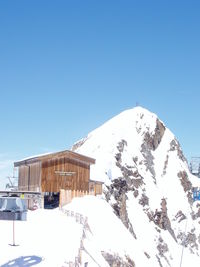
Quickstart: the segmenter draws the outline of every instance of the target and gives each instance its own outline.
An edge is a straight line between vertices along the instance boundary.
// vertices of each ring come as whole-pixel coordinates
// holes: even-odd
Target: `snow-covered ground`
[[[58,209],[54,210],[41,210],[29,211],[26,222],[15,221],[15,244],[18,246],[10,246],[13,242],[13,221],[0,221],[0,266],[4,267],[31,266],[35,265],[53,267],[69,266],[67,262],[73,262],[77,256],[83,231],[83,225],[79,223],[72,217],[67,216],[64,212]],[[64,207],[64,210],[69,210],[81,214],[88,219],[88,228],[85,233],[83,244],[82,257],[81,255],[82,267],[87,262],[89,266],[96,266],[109,267],[108,263],[106,262],[101,253],[102,251],[119,256],[125,260],[126,256],[133,256],[138,261],[143,258],[141,250],[136,244],[134,239],[118,218],[114,213],[110,205],[103,199],[92,196],[88,196],[81,198],[76,198],[69,204]]]
[[[12,229],[13,225],[12,221],[0,221],[0,266],[5,267],[17,267],[34,266],[59,267],[70,266],[67,262],[73,262],[77,256],[83,231],[83,225],[79,223],[73,218],[68,216],[58,209],[54,210],[37,210],[28,212],[28,220],[24,222],[15,222],[15,243],[19,246],[10,246],[13,242]],[[87,196],[82,198],[76,198],[69,204],[64,207],[64,210],[68,210],[79,213],[88,218],[88,222],[89,228],[86,230],[81,258],[82,262],[81,267],[87,262],[89,267],[94,267],[98,266],[105,267],[110,267],[101,254],[102,251],[119,256],[125,260],[127,256],[131,256],[137,266],[142,267],[152,267],[157,266],[157,262],[156,258],[147,259],[143,252],[147,249],[149,254],[155,253],[155,249],[151,239],[157,237],[153,236],[152,226],[146,219],[143,214],[138,214],[138,219],[144,217],[142,221],[136,221],[134,228],[142,232],[146,231],[146,238],[145,242],[138,236],[139,241],[134,239],[133,237],[114,213],[110,205],[103,199],[92,196]],[[185,249],[183,260],[182,267],[188,267],[191,263],[195,264],[196,257],[189,253]],[[176,258],[173,266],[179,266],[181,257],[182,249],[177,250],[175,242],[173,247]],[[132,211],[134,213],[137,208],[136,206]]]
[[[13,221],[0,221],[0,266],[6,267],[7,266],[11,267],[24,266],[31,266],[37,264],[40,266],[56,267],[57,266],[64,266],[65,261],[73,261],[77,255],[80,244],[80,237],[82,233],[82,225],[75,223],[74,218],[68,217],[57,209],[58,210],[43,210],[29,211],[27,215],[27,221],[15,221],[15,244],[19,246],[10,246],[13,242]]]

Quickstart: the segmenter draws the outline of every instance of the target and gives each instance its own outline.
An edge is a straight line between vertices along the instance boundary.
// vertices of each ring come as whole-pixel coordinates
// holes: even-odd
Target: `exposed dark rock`
[[[177,153],[177,154],[179,158],[180,159],[184,162],[188,162],[187,161],[184,155],[183,156],[183,151],[181,149],[179,142],[175,139],[171,141],[170,144],[170,151],[175,151],[176,149]]]
[[[149,134],[149,132],[146,132],[144,138],[144,144],[145,142],[148,148],[149,149],[155,151],[160,143],[164,134],[166,128],[165,127],[160,120],[157,119],[156,124],[155,133],[152,135]]]
[[[149,259],[151,258],[149,254],[146,252],[144,252],[145,256]]]
[[[155,214],[151,211],[147,211],[147,213],[146,213],[149,219],[149,221],[153,221],[155,224],[155,219],[157,211],[156,209]]]
[[[127,147],[127,143],[126,141],[122,139],[119,143],[118,142],[117,148],[119,152],[119,154],[118,152],[115,156],[116,160],[116,164],[119,168],[122,161],[122,153],[124,150],[125,144]]]
[[[121,172],[123,177],[119,177],[118,179],[114,179],[114,180],[111,186],[112,187],[120,191],[119,193],[133,190],[134,191],[136,187],[138,189],[140,186],[144,184],[143,179],[143,178],[139,173],[137,169],[135,169],[135,167],[131,166],[124,166],[121,164],[122,160],[121,161],[122,156],[121,152],[115,155],[116,160],[116,166],[120,168]],[[122,151],[122,147],[123,149],[125,144],[126,145],[125,141],[118,143],[118,150]],[[134,179],[134,177],[136,178],[138,179]]]
[[[164,256],[165,253],[169,251],[167,244],[165,243],[161,237],[159,237],[159,243],[157,247],[157,248],[159,252],[160,257],[161,256]]]
[[[138,159],[137,155],[136,157],[133,157],[133,161],[136,165],[137,163]]]
[[[101,251],[102,255],[109,265],[111,267],[135,267],[135,263],[134,262],[130,257],[126,256],[126,260],[123,260],[119,255],[115,254],[113,255],[107,252]]]
[[[198,239],[195,234],[195,233],[191,231],[190,233],[189,231],[186,235],[184,232],[178,233],[180,234],[176,237],[181,240],[181,245],[185,247],[190,247],[192,252],[194,248],[197,249],[198,249],[198,243],[197,245]]]
[[[175,216],[175,219],[174,220],[178,221],[179,224],[181,221],[186,219],[185,213],[184,215],[183,213],[180,209],[180,212],[179,210]]]
[[[116,217],[120,217],[120,207],[118,203],[114,203],[113,205],[112,203],[112,206],[116,215],[118,216]]]
[[[164,134],[166,128],[165,127],[162,122],[158,119],[157,118],[155,132],[154,136],[153,140],[154,138],[153,146],[154,144],[154,151],[157,148],[161,141]]]
[[[141,151],[145,159],[144,165],[145,163],[147,170],[149,170],[151,173],[154,179],[155,184],[156,183],[155,176],[155,172],[154,167],[153,169],[154,164],[153,162],[154,158],[151,152],[151,151],[155,151],[161,141],[165,131],[165,127],[157,118],[155,132],[152,136],[149,132],[146,132],[144,136],[144,141],[142,145],[142,149]]]
[[[133,190],[134,186],[135,187],[137,188],[143,184],[143,178],[139,173],[137,169],[133,170],[135,167],[131,166],[124,166],[120,163],[122,163],[122,153],[124,149],[124,146],[127,145],[127,144],[125,140],[121,140],[123,141],[119,142],[117,148],[119,151],[120,152],[115,155],[116,161],[116,166],[120,168],[121,172],[122,172],[123,178],[115,179],[114,182],[115,183],[119,183],[119,185],[117,188],[118,190],[120,186],[124,187],[124,186],[121,182],[125,177],[126,181],[125,183],[129,185],[128,186],[129,190]],[[141,178],[139,179],[133,179],[132,177]],[[116,185],[115,184],[112,186],[116,187]],[[126,193],[128,190],[127,188]],[[119,181],[116,181],[117,180]]]
[[[119,193],[126,192],[129,190],[126,179],[122,177],[121,177],[117,179],[114,179],[111,185],[111,188],[115,189],[119,191]]]
[[[121,204],[120,202],[121,206],[120,204],[119,216],[121,220],[126,227],[127,228],[129,228],[129,223],[128,216],[126,208],[126,196],[124,193],[121,197]]]
[[[160,265],[162,265],[161,263],[160,256],[161,257],[164,258],[168,265],[170,266],[170,265],[169,261],[165,255],[165,253],[169,251],[167,244],[165,243],[161,236],[160,236],[158,241],[160,242],[158,243],[157,247],[159,254],[160,257],[159,257],[158,256]]]
[[[149,205],[149,198],[144,194],[142,194],[141,199],[140,197],[139,204],[141,204],[144,208],[144,206]]]
[[[142,112],[140,115],[140,119],[143,119],[144,115]]]
[[[121,163],[121,153],[117,153],[115,156],[116,159],[118,163]]]
[[[169,232],[177,243],[176,237],[173,230],[171,226],[171,223],[168,216],[167,211],[167,203],[165,199],[163,198],[161,202],[161,210],[159,211],[156,209],[155,213],[152,216],[152,213],[148,213],[148,216],[150,220],[154,221],[155,224],[162,229],[165,230],[169,231]]]
[[[200,207],[197,212],[198,213],[192,213],[192,219],[195,220],[199,218],[200,218]]]
[[[162,266],[160,258],[157,254],[156,257],[158,261],[160,267],[163,267],[163,264]]]
[[[188,201],[192,206],[193,201],[192,194],[192,183],[189,181],[187,173],[185,171],[181,171],[177,174],[180,179],[181,183],[182,186],[185,192],[187,192],[187,195]]]
[[[111,198],[113,191],[114,190],[110,187],[105,185],[105,189],[103,191],[106,201],[109,202]]]
[[[183,186],[185,192],[192,190],[192,183],[189,181],[187,173],[185,171],[181,171],[178,173],[178,177],[180,178],[182,186]]]
[[[144,164],[146,167],[147,172],[149,170],[151,173],[155,181],[155,171],[153,167],[154,165],[154,161],[153,163],[154,158],[152,154],[150,149],[149,148],[147,143],[145,141],[142,145],[142,149],[141,151],[143,155],[145,160],[141,163]],[[156,181],[155,182],[156,184]]]
[[[126,177],[134,176],[134,174],[132,170],[129,170],[131,169],[124,166],[120,166],[121,172],[122,170],[122,174],[125,178]]]
[[[128,229],[135,239],[137,239],[137,238],[129,219],[128,216],[126,205],[126,198],[127,198],[125,193],[121,193],[123,194],[118,194],[116,199],[116,195],[115,194],[116,203],[112,204],[112,206],[116,215],[120,218],[122,222],[125,226]]]
[[[128,178],[121,177],[117,179],[115,179],[113,180],[111,185],[109,186],[107,186],[105,193],[106,200],[109,202],[111,198],[111,194],[114,198],[116,203],[112,203],[111,206],[112,206],[115,213],[121,220],[126,227],[134,237],[135,238],[136,238],[136,234],[134,232],[132,225],[129,220],[126,207],[126,200],[127,198],[126,193],[129,191],[134,191],[134,184],[132,181],[132,179]]]
[[[159,233],[161,233],[161,230],[157,227],[155,227],[156,231]]]
[[[130,267],[134,267],[135,265],[134,261],[128,256],[126,256],[126,259]]]
[[[139,194],[138,190],[135,190],[133,194],[136,199]]]
[[[167,154],[166,159],[164,163],[163,174],[164,176],[166,174],[166,170],[168,165],[169,154],[168,156]]]
[[[138,188],[137,189],[143,185],[144,184],[143,179],[143,178],[139,179],[132,179],[132,181],[134,188]]]
[[[128,169],[132,169],[136,167],[132,166],[125,164],[125,165]]]
[[[122,153],[124,151],[124,147],[127,146],[127,141],[126,140],[122,139],[120,143],[119,141],[117,148],[120,153]]]

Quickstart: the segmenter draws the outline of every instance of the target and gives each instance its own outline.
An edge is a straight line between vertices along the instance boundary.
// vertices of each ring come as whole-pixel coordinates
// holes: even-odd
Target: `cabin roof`
[[[14,166],[17,167],[24,165],[30,164],[38,162],[44,162],[48,160],[53,159],[66,158],[71,159],[75,161],[90,165],[93,164],[95,164],[95,159],[94,159],[78,153],[70,151],[71,150],[65,150],[63,151],[62,151],[51,153],[35,156],[18,161],[14,162]]]

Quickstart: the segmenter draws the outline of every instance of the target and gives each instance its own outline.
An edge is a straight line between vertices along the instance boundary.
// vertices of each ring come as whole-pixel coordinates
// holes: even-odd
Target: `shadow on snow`
[[[23,256],[18,258],[17,258],[13,260],[11,260],[8,262],[0,266],[3,267],[28,267],[38,264],[42,261],[42,258],[37,256]]]

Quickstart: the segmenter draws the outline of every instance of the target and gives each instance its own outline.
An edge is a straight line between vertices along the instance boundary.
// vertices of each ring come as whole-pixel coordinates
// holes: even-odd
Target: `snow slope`
[[[200,231],[199,227],[200,219],[200,211],[198,203],[192,201],[192,189],[197,186],[200,187],[200,183],[199,179],[191,175],[188,169],[188,165],[178,142],[173,134],[156,115],[141,107],[137,107],[123,112],[92,132],[85,138],[81,140],[73,146],[72,150],[96,159],[96,163],[91,170],[91,179],[105,181],[105,198],[111,206],[135,240],[135,244],[134,248],[139,248],[143,255],[140,259],[135,260],[136,266],[145,266],[143,260],[148,259],[149,265],[154,267],[159,266],[179,266],[182,260],[182,266],[188,266],[189,263],[200,264],[199,254],[200,236]],[[182,259],[182,250],[184,253]]]

